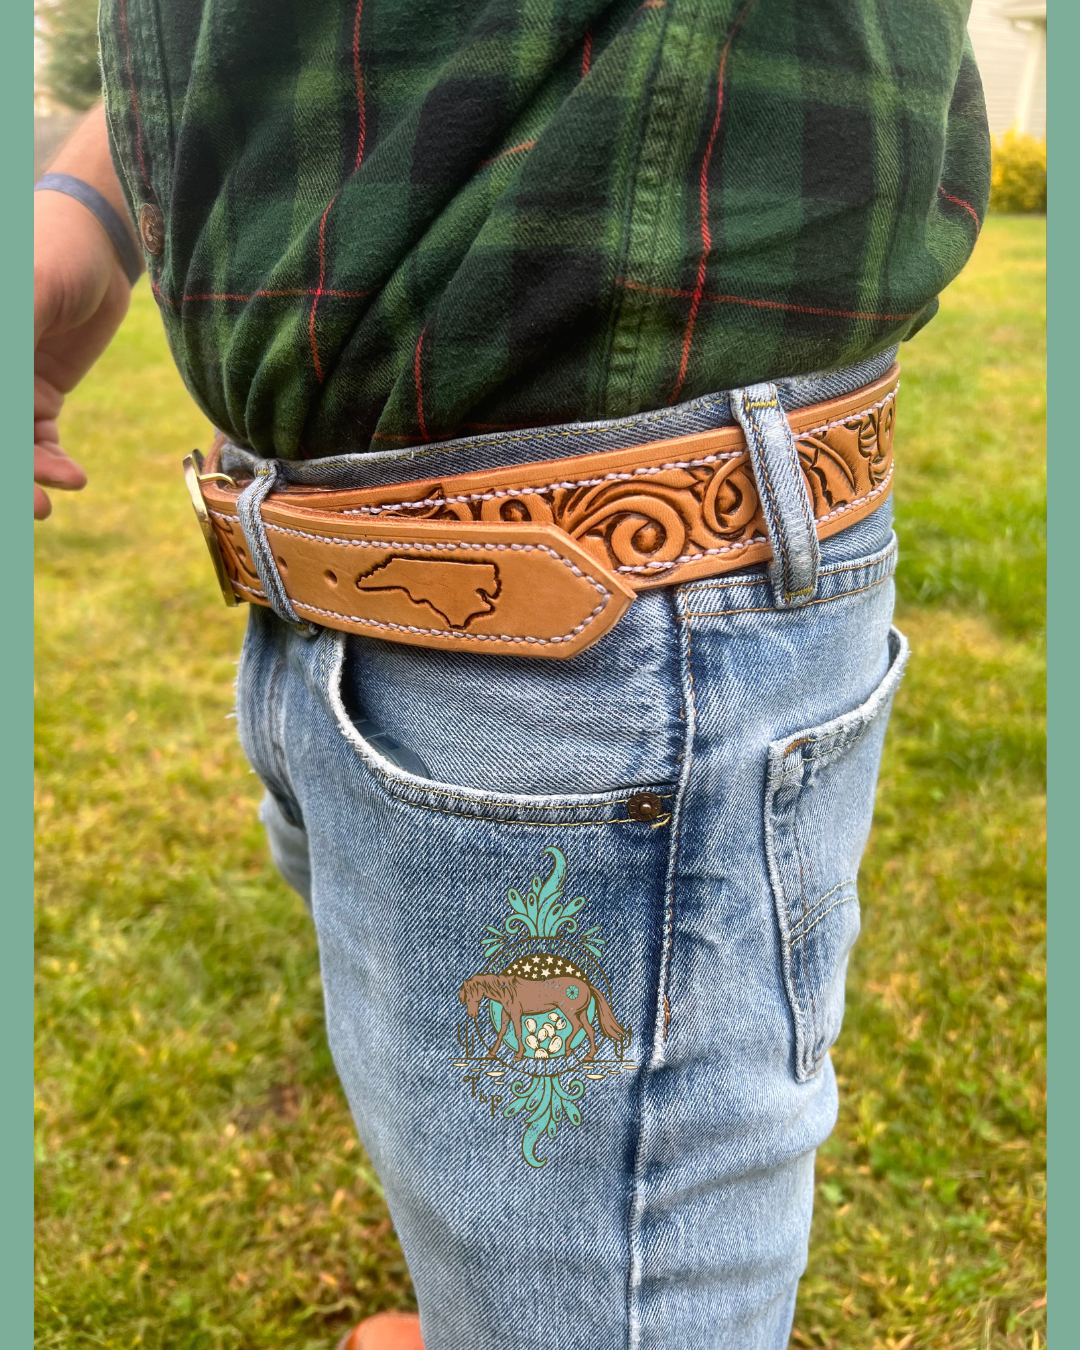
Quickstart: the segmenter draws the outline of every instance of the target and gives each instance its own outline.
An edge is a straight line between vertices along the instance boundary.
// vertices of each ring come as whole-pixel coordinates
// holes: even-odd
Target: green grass
[[[270,867],[254,813],[259,795],[228,720],[242,615],[222,607],[180,483],[179,457],[209,433],[179,384],[144,284],[123,331],[67,412],[67,442],[92,471],[91,487],[38,531],[38,1346],[324,1350],[348,1322],[380,1307],[408,1304],[411,1289],[377,1183],[357,1144],[325,1043],[315,943],[305,912]],[[897,701],[882,774],[874,835],[861,877],[865,928],[851,965],[847,1022],[835,1058],[843,1089],[839,1127],[821,1153],[812,1254],[797,1313],[794,1345],[883,1350],[1037,1350],[1045,1344],[1044,1263],[1043,632],[1044,225],[1040,219],[995,217],[937,319],[905,349],[898,441],[900,623],[912,640],[914,660]]]

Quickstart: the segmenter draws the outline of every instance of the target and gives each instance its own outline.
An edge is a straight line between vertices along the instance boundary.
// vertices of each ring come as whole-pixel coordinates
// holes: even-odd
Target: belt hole
[[[324,578],[328,585],[332,587],[336,587],[338,583],[338,578],[335,572],[329,569],[324,572]]]
[[[281,572],[287,574],[288,572],[288,566],[287,562],[283,556],[277,554],[276,559],[277,563]]]

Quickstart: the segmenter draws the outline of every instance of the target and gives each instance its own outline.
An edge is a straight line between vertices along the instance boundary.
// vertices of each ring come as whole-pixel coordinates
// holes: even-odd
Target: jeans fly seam
[[[671,815],[671,831],[664,903],[665,925],[657,990],[652,1053],[641,1069],[637,1099],[637,1140],[634,1164],[632,1202],[629,1217],[628,1245],[630,1257],[630,1275],[628,1293],[628,1350],[639,1350],[640,1338],[639,1294],[643,1276],[641,1244],[641,1231],[644,1208],[644,1183],[649,1141],[644,1122],[645,1096],[650,1076],[663,1065],[665,1043],[670,1016],[669,993],[670,969],[674,937],[674,898],[681,817],[691,775],[696,727],[696,698],[691,665],[691,631],[685,615],[678,616],[679,596],[677,592],[672,598],[681,631],[682,660],[681,667],[685,727],[681,771]]]

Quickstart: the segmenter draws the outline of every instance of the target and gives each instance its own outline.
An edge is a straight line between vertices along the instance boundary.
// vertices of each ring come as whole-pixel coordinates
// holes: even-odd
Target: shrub
[[[993,139],[990,207],[992,211],[1004,213],[1045,213],[1047,201],[1047,157],[1046,142],[1012,131]]]

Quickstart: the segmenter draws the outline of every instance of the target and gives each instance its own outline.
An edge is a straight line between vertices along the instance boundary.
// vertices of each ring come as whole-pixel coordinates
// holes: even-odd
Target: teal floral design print
[[[631,1028],[620,1023],[613,1009],[611,991],[601,960],[605,940],[598,924],[580,929],[578,915],[586,903],[584,895],[565,898],[567,860],[555,846],[542,850],[552,863],[548,877],[534,876],[525,894],[511,886],[507,892],[509,911],[500,926],[489,924],[481,944],[487,963],[464,979],[457,994],[468,1017],[458,1026],[457,1039],[463,1054],[452,1063],[466,1072],[463,1081],[471,1085],[471,1098],[490,1108],[490,1118],[523,1118],[522,1157],[531,1168],[543,1168],[549,1160],[535,1151],[542,1141],[555,1142],[563,1120],[578,1128],[584,1121],[579,1104],[589,1082],[604,1082],[636,1068],[624,1058],[632,1038]]]

